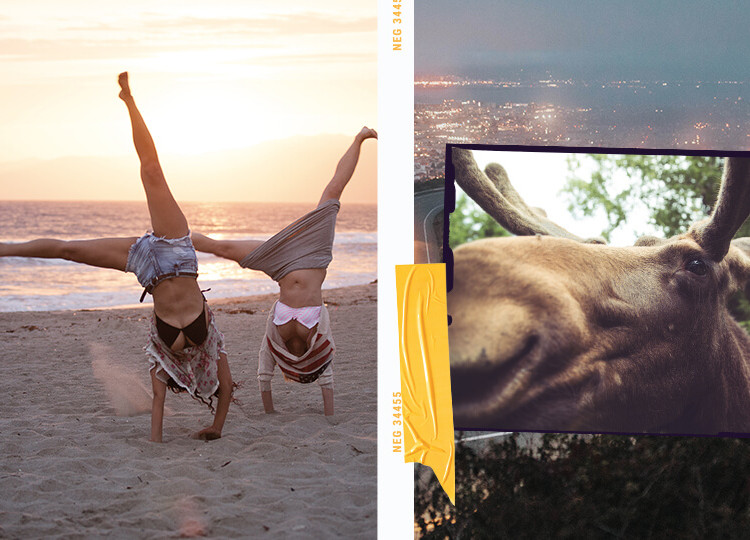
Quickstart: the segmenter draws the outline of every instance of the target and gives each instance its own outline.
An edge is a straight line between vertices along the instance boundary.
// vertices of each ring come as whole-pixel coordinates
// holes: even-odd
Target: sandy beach
[[[233,379],[241,384],[220,440],[209,442],[191,440],[188,435],[212,423],[209,408],[185,394],[168,394],[163,444],[148,443],[150,420],[150,385],[144,351],[150,308],[0,313],[0,378],[6,391],[0,407],[0,538],[65,538],[107,536],[115,538],[244,537],[324,538],[339,537],[375,538],[376,529],[376,284],[322,291],[330,313],[338,353],[334,362],[336,415],[330,420],[323,416],[319,386],[284,382],[278,370],[272,381],[276,414],[264,415],[256,378],[257,352],[274,295],[214,301],[207,296],[225,340]]]

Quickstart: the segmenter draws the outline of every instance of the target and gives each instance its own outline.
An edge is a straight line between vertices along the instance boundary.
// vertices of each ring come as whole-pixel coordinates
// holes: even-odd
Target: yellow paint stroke
[[[455,467],[453,419],[450,376],[447,313],[447,296],[444,264],[396,265],[401,385],[403,413],[405,462],[418,462],[431,467],[451,501],[455,504]]]

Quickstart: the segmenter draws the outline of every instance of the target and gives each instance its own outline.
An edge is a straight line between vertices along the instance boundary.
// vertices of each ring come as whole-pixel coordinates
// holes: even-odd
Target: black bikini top
[[[205,319],[206,312],[205,303],[202,312],[197,316],[195,320],[183,328],[177,328],[164,321],[154,312],[155,324],[159,337],[171,348],[181,332],[182,332],[189,341],[195,346],[199,346],[206,340],[208,333],[207,323]]]

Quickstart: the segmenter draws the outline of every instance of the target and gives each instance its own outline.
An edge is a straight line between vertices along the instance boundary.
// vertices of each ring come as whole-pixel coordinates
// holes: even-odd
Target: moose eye
[[[688,262],[686,266],[687,270],[692,273],[699,276],[704,276],[708,271],[708,267],[704,260],[699,259],[695,259]]]

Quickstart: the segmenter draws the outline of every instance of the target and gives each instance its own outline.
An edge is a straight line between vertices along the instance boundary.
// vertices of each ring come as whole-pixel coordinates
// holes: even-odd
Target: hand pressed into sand
[[[218,401],[212,425],[192,434],[190,438],[209,441],[221,438],[223,428],[231,401],[234,388],[226,354],[220,352],[217,368],[217,373],[219,381],[219,386],[217,394]],[[156,368],[150,371],[152,382],[153,394],[150,442],[162,442],[162,432],[164,405],[167,385],[155,376]]]
[[[324,416],[333,416],[334,412],[334,394],[332,388],[321,388],[323,400],[324,412]],[[276,413],[273,404],[272,394],[270,390],[265,391],[261,391],[261,396],[265,414],[272,414]]]
[[[206,428],[191,435],[191,438],[200,440],[204,440],[208,441],[217,439],[221,438],[221,430],[211,426]]]
[[[191,435],[191,438],[208,441],[221,438],[223,427],[232,397],[234,386],[231,375],[226,354],[220,352],[220,357],[218,363],[218,377],[219,381],[218,396],[218,401],[213,424],[210,426]]]

